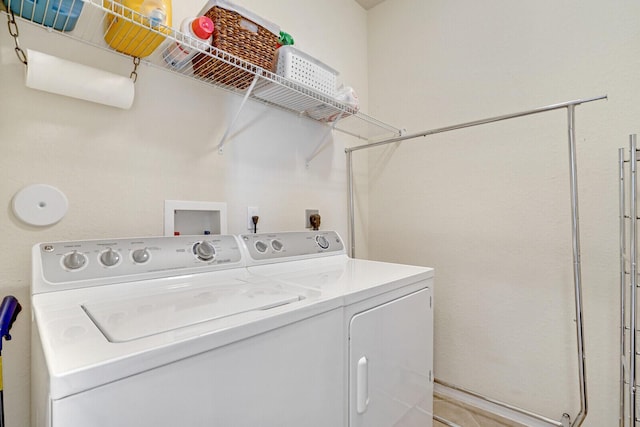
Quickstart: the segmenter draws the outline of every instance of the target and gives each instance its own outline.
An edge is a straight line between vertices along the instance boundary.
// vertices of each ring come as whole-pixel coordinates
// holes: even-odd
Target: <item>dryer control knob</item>
[[[72,253],[65,255],[64,260],[63,258],[63,263],[66,268],[70,270],[75,270],[79,269],[85,265],[87,261],[87,259],[85,255],[74,250]]]
[[[206,241],[202,241],[195,244],[193,250],[194,248],[194,254],[200,259],[204,261],[209,261],[213,259],[215,255],[215,249],[212,244]]]
[[[146,263],[150,258],[150,254],[147,248],[142,248],[144,249],[137,249],[132,252],[132,258],[135,263],[142,264]]]
[[[316,241],[320,248],[325,249],[325,250],[329,248],[330,244],[328,240],[327,240],[325,236],[319,236],[316,236]]]
[[[120,260],[120,254],[112,249],[113,248],[108,248],[107,250],[103,252],[100,256],[100,262],[104,265],[108,267],[115,266]]]
[[[273,240],[271,243],[272,248],[277,252],[279,252],[283,250],[284,244],[279,240]]]
[[[256,242],[255,245],[256,250],[260,253],[266,253],[268,249],[268,247],[266,243],[260,240]]]

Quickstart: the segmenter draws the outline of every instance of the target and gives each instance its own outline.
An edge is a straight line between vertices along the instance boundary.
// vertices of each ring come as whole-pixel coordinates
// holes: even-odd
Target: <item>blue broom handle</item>
[[[10,340],[11,336],[9,332],[18,315],[22,308],[17,299],[12,296],[6,296],[0,305],[0,427],[4,427],[5,424],[4,417],[3,386],[2,363],[2,353],[1,355],[3,339]]]
[[[11,336],[9,332],[21,309],[21,307],[17,299],[13,296],[5,296],[0,306],[0,353],[2,350],[3,339],[10,340]]]

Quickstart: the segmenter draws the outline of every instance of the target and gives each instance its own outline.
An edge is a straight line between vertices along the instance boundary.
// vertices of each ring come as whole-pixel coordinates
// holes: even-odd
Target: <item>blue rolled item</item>
[[[3,0],[3,3],[14,13],[28,20],[36,22],[60,31],[72,31],[74,28],[79,17],[84,3],[83,0]]]
[[[18,315],[22,308],[17,299],[13,296],[6,296],[3,300],[0,306],[0,353],[2,350],[3,339],[10,340],[11,336],[9,332]]]

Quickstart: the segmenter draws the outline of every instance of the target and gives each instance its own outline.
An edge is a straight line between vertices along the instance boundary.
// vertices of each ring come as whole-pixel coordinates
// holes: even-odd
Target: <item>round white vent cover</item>
[[[52,186],[43,184],[36,184],[25,187],[14,195],[12,205],[13,211],[17,218],[30,225],[37,226],[46,226],[54,224],[61,220],[67,212],[68,208],[68,201],[64,193]]]

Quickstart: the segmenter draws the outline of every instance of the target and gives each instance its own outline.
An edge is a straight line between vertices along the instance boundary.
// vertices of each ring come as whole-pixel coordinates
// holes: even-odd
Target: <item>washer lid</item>
[[[82,308],[98,328],[110,342],[126,342],[196,324],[252,311],[263,311],[301,300],[305,297],[280,288],[243,283],[224,286],[203,286],[184,290],[176,289],[154,294],[108,301],[95,301],[82,304]]]

